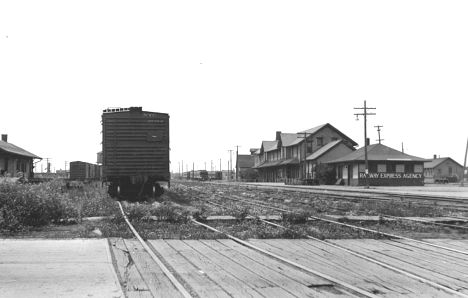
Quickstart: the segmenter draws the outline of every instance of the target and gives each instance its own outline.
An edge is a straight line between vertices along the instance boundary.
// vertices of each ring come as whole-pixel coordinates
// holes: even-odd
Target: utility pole
[[[377,115],[374,113],[368,113],[367,110],[374,110],[377,108],[371,108],[367,107],[366,102],[366,100],[364,100],[364,107],[358,108],[353,108],[359,110],[363,110],[363,113],[359,113],[353,114],[356,116],[356,120],[359,120],[359,116],[364,116],[364,140],[365,160],[365,179],[366,183],[365,188],[369,188],[369,182],[368,175],[369,173],[368,168],[367,147],[367,116],[370,115]]]
[[[184,171],[183,163],[183,159],[181,164],[182,172],[182,178],[183,176],[183,169]]]
[[[193,161],[192,174],[192,179],[194,179],[195,178],[194,173],[194,163]]]
[[[237,145],[236,146],[236,183],[238,180],[239,164],[238,163],[238,148],[241,146]]]
[[[231,150],[227,150],[230,152],[230,159],[228,171],[228,175],[229,175],[228,179],[231,180],[232,170],[232,154],[233,150],[229,149]]]
[[[464,163],[462,174],[462,179],[461,184],[462,188],[464,185],[464,181],[466,168],[466,164],[468,151],[468,139],[467,137],[467,142],[465,154]]]
[[[300,163],[301,167],[301,179],[307,178],[306,158],[307,152],[307,132],[302,132],[297,134],[303,134],[304,136],[299,138],[304,138],[304,152],[303,156],[301,153]]]
[[[219,171],[223,172],[222,171],[222,161],[220,157],[219,162],[220,160],[220,166]]]
[[[381,144],[381,140],[382,141],[385,139],[381,139],[380,132],[381,131],[380,128],[384,126],[381,125],[376,125],[378,126],[373,126],[377,128],[378,136],[378,140],[379,144]]]

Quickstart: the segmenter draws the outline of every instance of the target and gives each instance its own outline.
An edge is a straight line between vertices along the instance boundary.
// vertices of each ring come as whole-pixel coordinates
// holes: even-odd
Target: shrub
[[[36,185],[12,184],[0,184],[0,230],[12,232],[23,230],[31,226],[42,226],[54,222],[58,223],[78,216],[78,212],[76,207],[66,194],[62,193],[60,182],[54,181]]]

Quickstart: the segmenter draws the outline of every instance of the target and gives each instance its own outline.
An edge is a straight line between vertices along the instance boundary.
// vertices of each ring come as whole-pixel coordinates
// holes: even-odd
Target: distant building
[[[294,184],[302,183],[308,179],[315,179],[316,175],[316,165],[327,162],[354,151],[357,143],[330,124],[327,123],[307,130],[296,133],[283,133],[280,131],[276,131],[276,139],[273,141],[263,141],[260,148],[256,151],[252,150],[254,157],[254,168],[258,170],[259,174],[259,181],[270,182],[282,182]]]
[[[21,148],[11,143],[8,143],[8,135],[2,134],[2,138],[0,142],[0,175],[7,175],[12,177],[16,177],[20,175],[24,176],[27,179],[33,176],[33,159],[41,159],[40,157]]]
[[[368,179],[369,185],[376,186],[420,186],[424,185],[424,165],[425,159],[406,154],[382,144],[374,144],[367,146],[368,172]],[[345,185],[358,186],[362,186],[366,185],[365,165],[365,150],[363,146],[362,148],[335,160],[329,161],[329,164],[335,165],[338,182],[340,182]]]
[[[451,158],[447,157],[438,158],[435,154],[433,159],[424,163],[424,167],[425,183],[434,183],[442,180],[439,179],[446,179],[446,181],[455,182],[459,182],[463,174],[463,166]]]
[[[252,181],[250,180],[256,180],[258,176],[257,172],[254,168],[253,170],[254,165],[254,161],[255,157],[252,155],[242,155],[238,154],[237,156],[236,163],[236,168],[239,171],[238,178],[239,179]]]

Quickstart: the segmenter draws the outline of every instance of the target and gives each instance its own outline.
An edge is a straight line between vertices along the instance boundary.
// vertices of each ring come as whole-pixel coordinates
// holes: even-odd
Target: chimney
[[[433,159],[437,159],[437,155],[435,153],[433,156]]]
[[[281,138],[281,131],[276,131],[276,139],[278,142]]]
[[[1,137],[2,141],[7,142],[8,138],[8,135],[6,134],[2,134]]]

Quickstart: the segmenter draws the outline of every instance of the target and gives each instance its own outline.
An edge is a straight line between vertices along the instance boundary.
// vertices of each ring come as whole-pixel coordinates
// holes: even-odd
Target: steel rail
[[[309,235],[306,235],[307,238],[317,241],[324,244],[347,252],[353,255],[371,262],[391,270],[402,274],[406,276],[427,284],[436,288],[458,296],[468,298],[468,295],[459,292],[443,285],[441,285],[425,278],[414,274],[386,263],[347,248],[336,244],[325,241]],[[260,219],[259,220],[267,224],[289,230],[294,231],[291,229],[283,226],[266,220]]]
[[[203,223],[199,222],[192,218],[191,220],[196,224],[204,227],[212,231],[226,235],[230,239],[238,243],[269,256],[290,265],[298,268],[302,270],[321,277],[352,291],[360,294],[366,297],[371,297],[375,298],[379,297],[372,293],[354,286],[348,283],[344,282],[326,274],[319,272],[287,259],[263,249],[229,234],[216,229],[216,228],[210,226]]]
[[[172,283],[179,291],[185,298],[194,298],[175,277],[169,270],[156,255],[150,247],[146,243],[139,234],[130,222],[127,217],[120,202],[118,200],[117,202],[120,208],[122,214],[128,226],[135,236],[139,241],[143,247],[151,257],[162,270]]]
[[[426,245],[443,249],[461,254],[468,255],[468,251],[463,251],[443,246],[424,241],[414,239],[398,235],[382,232],[374,230],[352,225],[347,224],[314,216],[310,216],[310,218],[327,222],[351,228],[369,232],[382,235],[389,237],[413,242]],[[230,198],[226,198],[228,199],[238,201],[249,204],[267,208],[275,210],[280,210],[286,212],[295,213],[292,211],[275,207],[271,207],[267,205],[260,204],[251,202],[247,200]]]
[[[329,242],[306,234],[305,236],[309,239],[317,241],[328,246],[336,248],[340,250],[345,251],[353,255],[371,262],[385,268],[389,269],[393,271],[404,275],[408,277],[427,284],[440,290],[462,297],[468,298],[468,295],[459,292],[443,285],[434,282],[430,280],[412,273],[396,267],[389,264],[350,249],[339,245],[334,243]],[[287,230],[294,231],[293,229],[285,227],[285,226],[262,219],[259,218],[260,221],[272,226],[279,227]],[[210,204],[212,204],[226,209],[230,209],[230,208],[221,204],[216,203],[206,200]]]

